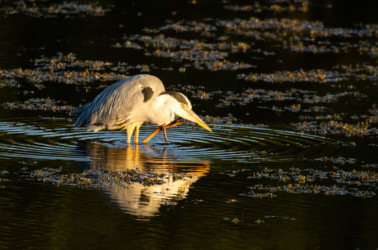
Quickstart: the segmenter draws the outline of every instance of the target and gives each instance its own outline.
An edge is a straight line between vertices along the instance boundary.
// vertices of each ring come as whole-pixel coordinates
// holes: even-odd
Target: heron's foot
[[[150,140],[163,129],[165,140],[168,141],[168,139],[166,133],[166,129],[172,127],[185,123],[187,121],[178,121],[181,119],[178,119],[165,126],[162,126],[158,128],[145,139],[141,142],[144,144],[147,144],[149,140]]]

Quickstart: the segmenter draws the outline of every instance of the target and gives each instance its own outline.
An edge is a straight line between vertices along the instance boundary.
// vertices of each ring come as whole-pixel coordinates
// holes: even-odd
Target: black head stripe
[[[162,93],[159,95],[166,94],[167,94],[173,97],[174,98],[179,102],[184,104],[190,107],[191,106],[190,102],[189,104],[187,100],[181,93],[174,91],[167,91]]]
[[[152,97],[154,93],[152,89],[150,87],[147,87],[143,88],[142,92],[144,95],[144,102],[146,102]]]

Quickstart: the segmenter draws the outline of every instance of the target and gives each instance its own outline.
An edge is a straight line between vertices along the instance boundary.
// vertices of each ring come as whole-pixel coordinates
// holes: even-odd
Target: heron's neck
[[[158,95],[153,112],[152,121],[150,122],[154,123],[158,125],[164,125],[168,124],[172,121],[174,120],[174,115],[170,107],[172,107],[177,104],[175,99],[168,95],[160,95],[159,97]]]

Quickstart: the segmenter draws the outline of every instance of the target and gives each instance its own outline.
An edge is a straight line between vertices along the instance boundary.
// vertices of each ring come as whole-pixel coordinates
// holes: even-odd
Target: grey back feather
[[[129,126],[129,121],[127,118],[136,106],[143,104],[145,97],[143,93],[143,89],[148,87],[152,89],[154,98],[155,97],[165,90],[163,84],[157,77],[145,74],[137,75],[122,80],[110,86],[98,95],[94,100],[71,112],[71,115],[77,115],[79,116],[75,124],[76,127],[83,126],[90,126],[90,129],[95,131],[103,129],[106,127],[109,129],[116,129]]]

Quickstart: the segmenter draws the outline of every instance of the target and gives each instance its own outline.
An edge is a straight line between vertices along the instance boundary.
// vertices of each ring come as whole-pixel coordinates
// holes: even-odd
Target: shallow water
[[[103,1],[86,5],[60,5],[49,1],[19,4],[8,1],[0,3],[0,105],[0,249],[202,249],[378,249],[377,155],[377,42],[378,27],[372,8],[364,3],[349,1],[327,1],[320,3],[313,1],[230,2],[200,1],[158,3],[153,1],[123,3]],[[183,92],[191,99],[194,111],[202,116],[213,132],[188,124],[167,130],[168,143],[160,133],[146,145],[126,145],[126,131],[108,131],[90,132],[73,126],[75,118],[68,116],[69,110],[90,101],[107,86],[126,76],[144,73],[159,76],[167,88]],[[140,133],[140,139],[147,137],[156,127],[144,124]]]

